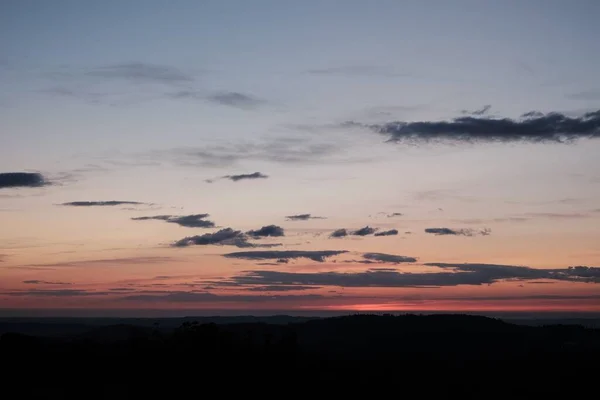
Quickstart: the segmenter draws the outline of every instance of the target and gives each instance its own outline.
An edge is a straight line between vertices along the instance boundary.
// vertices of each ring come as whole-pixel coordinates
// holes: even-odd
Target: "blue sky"
[[[182,231],[175,224],[133,223],[129,218],[154,213],[210,213],[221,227],[251,229],[270,224],[284,225],[283,216],[306,212],[329,218],[284,227],[293,233],[284,246],[328,247],[332,242],[315,236],[342,227],[374,226],[412,232],[435,226],[490,228],[494,234],[447,243],[446,238],[406,234],[401,245],[386,237],[375,243],[349,239],[344,244],[355,250],[415,251],[431,261],[502,262],[539,267],[598,264],[600,178],[599,141],[578,136],[574,144],[508,142],[392,143],[368,126],[387,127],[390,122],[440,121],[467,116],[517,119],[527,111],[556,112],[572,119],[600,109],[598,1],[326,1],[65,1],[4,0],[0,4],[0,173],[19,171],[39,172],[56,185],[41,188],[7,189],[0,191],[0,218],[4,221],[0,239],[12,243],[0,249],[5,265],[16,267],[48,258],[60,263],[57,251],[76,251],[85,259],[95,258],[87,249],[102,252],[102,258],[131,257],[131,252],[175,253],[164,245],[180,238]],[[102,207],[79,210],[56,207],[61,203],[82,200],[128,200],[153,203],[145,209],[109,211]],[[261,171],[269,178],[233,182],[219,177]],[[18,270],[3,270],[11,290],[23,280]],[[380,217],[393,211],[405,214],[401,222]],[[100,282],[97,271],[81,277]],[[186,257],[186,274],[195,260]],[[222,250],[210,249],[210,257]]]

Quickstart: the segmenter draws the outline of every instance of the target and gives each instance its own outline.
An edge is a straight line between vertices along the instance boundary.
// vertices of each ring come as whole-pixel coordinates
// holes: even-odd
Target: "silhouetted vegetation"
[[[361,394],[373,397],[383,395],[404,398],[444,396],[441,398],[538,398],[556,394],[575,396],[590,389],[600,357],[600,330],[574,325],[530,326],[516,325],[492,318],[461,315],[406,315],[398,316],[355,315],[284,323],[250,322],[222,324],[187,321],[175,329],[162,329],[158,326],[117,325],[98,327],[87,332],[57,337],[4,333],[0,340],[0,349],[5,391],[15,390],[18,398],[174,398],[184,395],[189,398],[237,395],[253,397],[274,394],[280,396]]]

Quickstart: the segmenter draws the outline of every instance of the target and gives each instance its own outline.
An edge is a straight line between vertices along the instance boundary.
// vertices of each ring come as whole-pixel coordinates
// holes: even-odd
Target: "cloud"
[[[284,236],[284,230],[282,227],[274,225],[267,225],[269,226],[264,226],[257,230],[251,230],[246,233],[253,237],[280,237]]]
[[[413,257],[402,256],[382,253],[364,253],[363,256],[366,260],[383,262],[388,263],[412,263],[417,261],[417,259]]]
[[[310,214],[299,214],[295,215],[291,215],[284,217],[289,221],[304,221],[312,219],[326,219],[325,217],[313,216]]]
[[[26,280],[22,282],[26,284],[36,284],[55,285],[71,285],[71,283],[65,282],[54,281],[34,280]]]
[[[439,236],[445,235],[466,236],[472,237],[477,235],[486,236],[491,234],[491,229],[487,228],[484,228],[480,230],[470,229],[461,229],[439,228],[426,228],[424,231],[427,233],[433,234]]]
[[[247,271],[229,278],[224,278],[221,282],[239,285],[286,285],[316,286],[363,287],[434,287],[468,285],[478,285],[491,284],[505,280],[517,280],[522,281],[546,279],[593,283],[600,283],[600,268],[586,267],[573,267],[561,269],[536,269],[524,266],[520,266],[485,264],[466,264],[428,263],[424,266],[431,266],[440,268],[446,271],[436,272],[403,272],[389,268],[375,268],[359,272],[317,272],[307,273],[257,270]]]
[[[170,223],[174,223],[184,227],[203,228],[211,228],[215,227],[215,223],[211,221],[204,219],[210,216],[208,214],[195,214],[191,215],[182,216],[164,215],[150,216],[138,217],[134,217],[130,219],[138,221],[151,220],[157,220],[164,221]]]
[[[547,142],[566,143],[585,138],[600,138],[600,110],[593,112],[589,112],[577,117],[570,117],[558,112],[543,114],[535,111],[524,114],[519,119],[480,117],[461,117],[448,121],[391,122],[383,124],[367,125],[351,122],[344,125],[348,126],[363,126],[381,134],[389,136],[389,142],[425,142],[438,140],[456,142],[520,142],[543,143]]]
[[[54,267],[82,267],[105,266],[114,266],[128,264],[154,264],[171,263],[177,261],[177,259],[172,257],[156,256],[141,256],[137,257],[130,257],[106,259],[96,259],[72,261],[57,262],[53,263],[30,264],[25,266],[15,267],[14,268],[40,269],[45,270]]]
[[[243,109],[253,109],[265,103],[264,100],[258,99],[252,96],[245,94],[237,92],[222,92],[218,93],[215,93],[207,96],[206,99],[211,102],[222,105]]]
[[[49,184],[46,180],[42,174],[38,173],[16,172],[8,172],[4,173],[0,173],[0,189],[11,188],[22,188],[26,187],[30,188],[37,187],[41,187]]]
[[[368,226],[366,226],[364,227],[359,229],[350,233],[353,235],[362,236],[370,235],[374,233],[375,233],[376,229]]]
[[[338,238],[345,237],[349,235],[361,236],[365,236],[370,235],[376,232],[377,229],[367,226],[364,227],[357,230],[348,232],[348,230],[344,229],[344,228],[333,231],[330,235],[331,238]]]
[[[94,68],[86,72],[86,76],[109,79],[116,79],[127,80],[136,83],[159,83],[163,84],[186,83],[195,80],[192,76],[184,73],[176,68],[169,66],[136,62],[132,63],[118,64]]]
[[[304,301],[308,300],[321,299],[326,297],[317,294],[303,295],[271,295],[267,296],[263,295],[218,295],[207,292],[181,292],[173,291],[166,294],[142,294],[123,297],[122,300],[135,301],[162,302],[174,302],[178,303],[191,302],[189,303],[206,302],[212,303],[219,302],[268,302],[295,301]]]
[[[395,212],[394,213],[388,214],[387,217],[390,218],[401,216],[403,216],[403,213]]]
[[[333,231],[330,235],[330,237],[335,238],[337,238],[346,237],[348,234],[347,230],[343,228]]]
[[[434,266],[445,269],[450,269],[461,272],[474,273],[481,275],[486,275],[489,283],[504,279],[527,280],[549,279],[553,280],[576,281],[591,283],[600,283],[600,267],[576,266],[560,269],[536,269],[524,266],[519,266],[488,264],[472,264],[466,263],[462,264],[446,263],[426,263],[425,266]]]
[[[290,286],[282,285],[269,285],[267,286],[255,286],[246,288],[245,290],[255,292],[262,292],[283,291],[310,290],[317,289],[321,288],[318,286],[308,286],[294,285]]]
[[[390,229],[392,230],[383,231],[375,233],[374,236],[389,236],[398,235],[398,233],[399,233],[397,229]]]
[[[538,217],[542,218],[555,219],[571,219],[586,218],[590,217],[590,213],[562,213],[540,212],[533,212],[524,214],[528,217],[533,218]]]
[[[227,175],[222,178],[227,179],[228,179],[235,182],[242,180],[266,179],[268,176],[259,172],[253,172],[255,173],[247,174],[231,175]]]
[[[193,245],[225,245],[234,246],[242,248],[261,247],[273,247],[281,245],[279,244],[257,244],[248,242],[248,236],[239,230],[234,230],[231,228],[225,228],[213,233],[208,233],[201,235],[186,237],[173,243],[175,247],[185,247]]]
[[[145,155],[143,161],[147,162],[149,157],[153,160],[157,159],[170,161],[178,165],[200,167],[230,167],[245,161],[261,161],[282,164],[313,164],[317,162],[328,163],[344,163],[354,161],[348,158],[347,154],[343,152],[344,144],[337,138],[333,138],[323,135],[304,135],[293,137],[286,136],[272,137],[266,137],[251,141],[233,142],[228,142],[220,144],[211,144],[200,147],[184,147],[152,152]],[[347,145],[350,146],[352,142],[348,141]],[[337,153],[341,157],[335,157]]]
[[[369,65],[349,65],[351,66],[330,67],[318,69],[311,69],[305,72],[312,75],[359,77],[405,77],[410,75],[406,73],[398,71],[389,67]]]
[[[311,251],[292,250],[290,251],[260,251],[238,252],[225,254],[222,256],[229,258],[234,258],[252,260],[266,260],[270,259],[285,260],[301,258],[306,258],[318,262],[323,262],[326,258],[348,252],[347,251],[333,250]]]
[[[107,206],[130,205],[143,205],[148,203],[137,202],[135,201],[122,201],[113,200],[109,201],[78,201],[63,203],[60,205],[67,206],[84,207],[103,206]]]
[[[479,109],[474,111],[462,110],[461,113],[463,114],[467,114],[474,115],[478,116],[486,114],[491,108],[491,105],[486,105]]]
[[[103,292],[91,291],[76,289],[62,289],[58,290],[44,289],[32,289],[34,290],[16,291],[4,292],[5,295],[14,296],[24,297],[28,296],[45,297],[72,297],[95,296],[101,296],[109,294],[111,292]]]
[[[590,101],[588,100],[596,101],[600,100],[600,89],[591,89],[593,90],[588,90],[575,93],[573,93],[567,96],[568,98],[576,100],[581,100]]]

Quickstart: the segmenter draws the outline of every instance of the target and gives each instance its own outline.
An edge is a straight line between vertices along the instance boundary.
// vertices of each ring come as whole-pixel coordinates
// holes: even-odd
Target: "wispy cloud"
[[[481,230],[463,228],[463,229],[438,228],[437,228],[426,228],[424,231],[427,233],[433,234],[439,236],[445,235],[464,236],[475,236],[479,235],[483,236],[487,236],[491,234],[491,229],[487,228],[479,229]]]
[[[482,117],[469,116],[456,118],[449,121],[430,121],[408,122],[395,121],[384,124],[366,125],[349,121],[346,126],[362,126],[389,137],[389,142],[425,142],[438,140],[456,142],[523,142],[542,143],[546,142],[567,143],[579,139],[600,137],[600,110],[586,113],[578,117],[572,117],[556,112],[545,114],[535,111],[524,114],[518,119]]]
[[[255,172],[250,174],[228,175],[223,177],[230,180],[231,180],[235,182],[242,180],[266,179],[268,176],[262,173],[258,172]]]
[[[389,77],[389,78],[410,76],[410,74],[396,69],[392,67],[369,65],[350,65],[346,66],[329,67],[316,69],[311,69],[305,72],[312,75],[331,76],[362,77]]]
[[[491,105],[486,105],[479,109],[473,111],[463,110],[460,112],[463,114],[467,114],[471,115],[480,116],[486,114],[491,109]]]
[[[18,172],[7,172],[5,173],[0,173],[0,189],[13,188],[28,188],[39,187],[44,186],[49,184],[42,174],[38,173]]]
[[[295,215],[291,215],[284,217],[289,221],[304,221],[314,219],[326,219],[325,217],[313,216],[310,214],[299,214]]]
[[[129,201],[112,200],[108,201],[76,201],[64,203],[60,205],[66,206],[83,207],[106,206],[130,205],[144,205],[148,203],[144,203],[135,201]]]
[[[190,82],[194,80],[193,76],[185,73],[174,67],[170,66],[153,64],[138,62],[117,64],[93,68],[84,73],[88,76],[107,79],[120,79],[138,83],[159,83],[166,84]]]
[[[168,215],[160,215],[152,216],[134,217],[130,219],[137,221],[156,220],[177,224],[184,227],[201,228],[211,228],[215,227],[215,222],[205,219],[209,217],[209,214],[195,214],[191,215],[180,216]]]
[[[324,296],[315,294],[295,295],[271,295],[267,296],[263,295],[219,295],[207,292],[195,292],[174,291],[163,294],[140,294],[123,297],[121,300],[145,302],[152,302],[199,303],[237,302],[241,303],[248,302],[269,302],[276,303],[284,301],[301,301],[322,299]]]
[[[125,257],[121,258],[99,259],[79,260],[50,263],[30,264],[14,268],[19,268],[42,269],[40,270],[51,269],[57,267],[82,267],[107,266],[116,266],[136,264],[155,264],[172,263],[180,260],[174,257],[154,256],[140,256],[138,257]]]
[[[296,164],[300,165],[320,163],[327,164],[334,164],[354,162],[365,162],[367,158],[351,158],[343,150],[348,146],[352,146],[351,142],[343,143],[337,138],[329,138],[328,136],[304,135],[300,137],[292,137],[288,136],[270,137],[254,141],[244,141],[231,143],[213,144],[201,147],[191,147],[177,148],[160,151],[156,151],[142,155],[143,162],[160,160],[170,162],[179,165],[191,167],[231,167],[243,162],[252,161],[258,161],[279,164]]]
[[[593,89],[591,90],[587,90],[574,93],[568,95],[567,97],[571,99],[578,100],[591,101],[595,101],[600,100],[600,89]]]
[[[55,281],[35,280],[26,280],[22,282],[25,284],[45,285],[71,285],[71,283],[65,282]]]
[[[243,180],[247,180],[264,179],[268,178],[268,175],[266,175],[260,172],[256,172],[247,174],[230,175],[226,175],[218,178],[210,179],[206,180],[207,183],[212,183],[217,180],[222,179],[227,179],[236,182]]]
[[[243,109],[253,109],[265,103],[265,101],[246,94],[241,93],[237,92],[219,92],[207,96],[207,100],[211,102],[232,107]]]
[[[306,286],[315,285],[325,287],[329,286],[350,287],[432,287],[491,284],[506,280],[516,280],[523,281],[544,279],[600,283],[600,268],[584,267],[574,267],[548,270],[538,269],[522,266],[483,264],[463,264],[429,263],[423,265],[435,267],[449,271],[435,272],[414,272],[408,273],[388,268],[375,268],[359,272],[326,272],[306,273],[258,270],[246,271],[232,277],[222,279],[223,284],[232,283],[238,285],[283,285],[288,286],[297,285]],[[375,260],[381,256],[374,256]]]
[[[92,291],[76,289],[31,289],[33,290],[14,291],[4,292],[4,294],[9,296],[28,297],[67,297],[100,296],[104,296],[110,294],[110,292],[96,291]]]
[[[413,257],[402,256],[383,253],[364,253],[363,258],[370,261],[375,261],[387,263],[412,263],[417,261],[417,259]]]
[[[270,259],[285,260],[301,258],[307,258],[319,262],[323,262],[326,258],[345,253],[348,251],[333,250],[311,251],[291,250],[289,251],[257,251],[237,252],[225,254],[222,256],[229,258],[234,258],[252,260],[266,260]]]

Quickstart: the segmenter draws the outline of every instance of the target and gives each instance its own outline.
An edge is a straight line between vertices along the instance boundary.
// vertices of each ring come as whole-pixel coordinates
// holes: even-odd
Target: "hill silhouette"
[[[248,319],[243,322],[222,323],[186,321],[176,328],[119,324],[91,328],[87,331],[57,336],[4,332],[0,339],[0,352],[6,390],[13,388],[24,398],[151,398],[200,397],[214,393],[253,396],[258,395],[347,394],[382,395],[391,391],[398,397],[431,397],[540,398],[558,394],[573,396],[588,389],[595,376],[594,366],[600,358],[600,330],[574,325],[524,326],[486,317],[462,315],[351,315],[340,317],[271,323]]]

